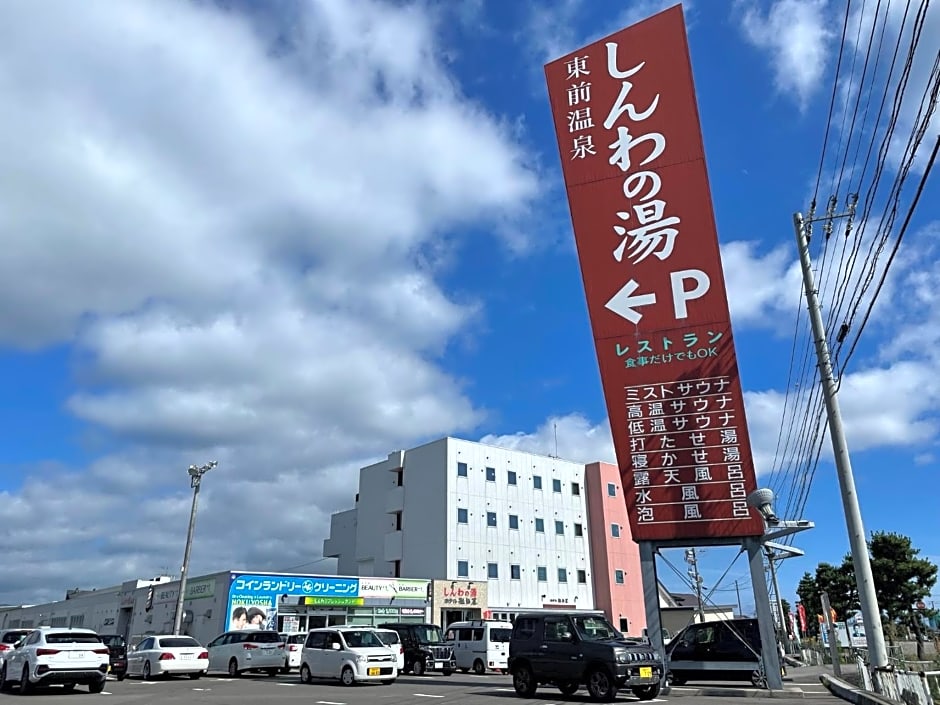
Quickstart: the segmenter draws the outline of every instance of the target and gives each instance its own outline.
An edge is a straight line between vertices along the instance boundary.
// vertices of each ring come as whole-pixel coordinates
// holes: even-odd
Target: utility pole
[[[775,556],[772,549],[765,545],[766,554],[768,561],[772,586],[774,593],[776,610],[778,618],[778,637],[781,644],[788,646],[787,632],[783,607],[779,589],[775,564]]]
[[[188,569],[194,532],[198,497],[202,478],[208,471],[217,466],[217,461],[211,461],[207,464],[200,466],[191,465],[188,470],[193,490],[193,495],[186,542],[181,570],[175,613],[173,635],[179,635],[181,630],[184,604],[188,573]]]
[[[865,628],[870,664],[873,670],[882,669],[888,665],[887,651],[862,518],[837,395],[837,383],[834,377],[823,319],[812,272],[808,239],[802,213],[795,213],[793,219],[810,319],[814,337],[823,394],[827,412],[828,424],[840,488],[862,615]],[[876,690],[880,692],[880,678],[873,678]],[[854,203],[850,208],[849,218],[854,218]]]
[[[705,623],[705,615],[703,603],[702,586],[703,579],[698,571],[696,551],[694,547],[686,550],[685,554],[685,558],[690,567],[688,573],[694,584],[696,592],[699,617],[701,623]]]
[[[738,616],[743,616],[743,611],[739,587],[739,580],[734,581],[737,600],[738,612]]]

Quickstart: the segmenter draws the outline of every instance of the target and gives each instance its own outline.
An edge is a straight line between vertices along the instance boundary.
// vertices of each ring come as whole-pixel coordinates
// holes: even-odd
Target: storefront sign
[[[364,598],[342,597],[331,597],[305,596],[303,599],[303,604],[308,605],[355,605],[360,606],[364,604]]]
[[[386,598],[427,599],[429,580],[388,578],[360,578],[358,596],[366,598]]]
[[[401,609],[401,614],[404,616],[420,616],[425,614],[425,610],[421,608],[416,608],[406,607]]]
[[[277,629],[277,605],[282,594],[303,597],[328,598],[326,604],[362,604],[355,601],[358,591],[358,579],[332,576],[308,576],[249,574],[231,573],[229,587],[227,630],[250,628]]]
[[[214,594],[215,578],[188,582],[186,588],[186,600],[192,600],[212,597]]]
[[[442,605],[480,606],[478,588],[471,584],[457,584],[450,586],[445,586],[442,590]]]

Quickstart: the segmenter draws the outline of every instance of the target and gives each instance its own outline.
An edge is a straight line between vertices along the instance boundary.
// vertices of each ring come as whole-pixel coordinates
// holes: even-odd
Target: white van
[[[449,624],[445,634],[445,641],[453,645],[457,668],[466,673],[471,669],[478,674],[483,674],[488,670],[507,671],[509,643],[513,626],[511,622],[492,620],[475,620]]]

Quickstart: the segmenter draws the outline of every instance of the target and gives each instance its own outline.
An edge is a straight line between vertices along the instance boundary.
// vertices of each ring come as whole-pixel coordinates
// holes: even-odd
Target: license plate
[[[274,647],[272,646],[261,646],[262,650],[266,651],[270,651],[274,649]]]
[[[640,667],[639,672],[640,677],[646,679],[652,678],[652,667]]]
[[[181,659],[184,660],[191,660],[195,657],[194,656],[193,654],[181,654]]]
[[[85,652],[81,651],[71,651],[73,652],[69,652],[69,658],[74,659],[81,659],[85,658]]]
[[[367,672],[369,676],[375,676],[380,675],[381,668],[374,667],[372,668],[368,668]]]

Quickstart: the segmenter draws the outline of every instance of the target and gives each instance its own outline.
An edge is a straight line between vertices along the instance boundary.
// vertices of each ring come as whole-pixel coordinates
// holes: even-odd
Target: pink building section
[[[633,542],[619,470],[615,465],[601,462],[586,465],[585,487],[590,520],[589,525],[596,608],[604,611],[619,630],[628,635],[641,636],[646,626],[646,621],[638,545]]]

